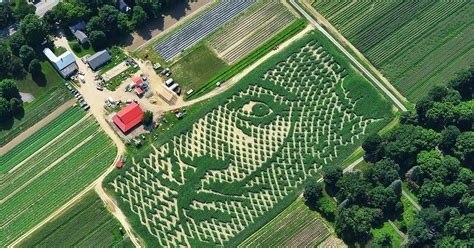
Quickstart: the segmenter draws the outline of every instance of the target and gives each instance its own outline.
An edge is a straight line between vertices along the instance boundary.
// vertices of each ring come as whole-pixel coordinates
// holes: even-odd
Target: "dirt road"
[[[59,107],[47,116],[39,121],[35,124],[17,136],[3,147],[0,147],[0,156],[4,154],[27,138],[32,134],[47,124],[52,120],[63,113],[66,110],[74,104],[75,101],[76,100],[72,99],[70,100]]]
[[[300,6],[294,0],[290,0],[290,2],[297,10],[301,12],[304,17],[334,44],[358,69],[364,74],[378,87],[388,96],[399,109],[403,111],[407,111],[407,109],[398,99],[398,98],[393,95],[391,91],[386,88],[385,84],[383,84],[375,77],[350,53],[328,32],[311,16]],[[394,86],[390,86],[391,89]]]

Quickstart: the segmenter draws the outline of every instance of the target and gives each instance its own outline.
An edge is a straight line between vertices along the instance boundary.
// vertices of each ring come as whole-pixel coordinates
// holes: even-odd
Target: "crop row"
[[[454,2],[448,5],[443,2],[438,2],[429,9],[425,11],[418,17],[408,23],[379,43],[371,49],[367,51],[367,56],[371,57],[371,62],[377,65],[383,65],[387,59],[390,59],[401,53],[401,50],[406,48],[413,44],[416,44],[418,40],[430,34],[438,25],[442,21],[451,16],[457,16],[460,9],[468,3],[460,1],[458,2]]]
[[[1,179],[2,183],[0,197],[2,199],[14,191],[39,173],[40,173],[47,167],[56,161],[67,152],[79,145],[84,139],[97,132],[97,125],[90,125],[94,123],[91,121],[89,125],[85,123],[82,127],[77,127],[73,129],[56,142],[32,157],[13,172],[7,174]]]
[[[341,11],[335,16],[333,18],[329,19],[334,26],[339,28],[340,27],[341,27],[346,23],[351,20],[353,20],[359,16],[360,14],[365,12],[370,9],[370,8],[372,4],[370,1],[360,1],[362,2],[357,2],[350,7],[345,9]]]
[[[96,179],[112,162],[115,156],[116,151],[108,138],[104,133],[100,133],[73,153],[68,156],[56,166],[35,180],[23,190],[7,201],[0,206],[2,214],[0,222],[4,231],[1,238],[0,245],[4,246],[31,228],[58,208]]]
[[[15,165],[22,161],[33,153],[37,150],[45,145],[57,136],[64,132],[67,129],[79,120],[84,116],[84,111],[82,111],[77,108],[71,107],[59,116],[38,130],[6,153],[0,157],[0,164],[2,165],[0,168],[0,173],[5,173],[9,170]]]
[[[257,29],[254,33],[247,37],[237,46],[223,56],[224,60],[232,64],[236,62],[248,54],[255,49],[266,40],[274,34],[279,32],[293,21],[294,17],[291,13],[287,12],[281,12],[276,18],[272,19],[268,22]]]
[[[340,1],[320,0],[316,0],[312,4],[318,12],[322,13],[328,17],[326,18],[330,18],[341,9],[350,4],[353,4],[353,1]]]
[[[29,128],[35,124],[43,118],[52,112],[57,108],[71,98],[70,94],[68,94],[66,90],[62,88],[57,88],[45,94],[43,97],[36,99],[32,104],[25,106],[25,113],[21,120],[15,120],[13,127],[8,130],[0,131],[0,146],[3,146],[16,137],[21,133]]]
[[[280,12],[285,11],[282,5],[275,1],[269,1],[262,6],[258,9],[246,15],[240,17],[236,22],[232,23],[227,27],[213,39],[208,42],[217,52],[221,53],[241,39],[258,28],[261,24],[266,22]]]
[[[255,3],[255,0],[240,1],[224,0],[205,13],[195,19],[165,39],[155,46],[155,49],[165,61],[169,61],[179,55],[183,51],[197,43],[208,35],[212,33],[243,12]]]

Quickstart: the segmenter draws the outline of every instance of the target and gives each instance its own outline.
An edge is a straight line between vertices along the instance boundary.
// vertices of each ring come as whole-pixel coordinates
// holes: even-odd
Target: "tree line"
[[[343,174],[339,167],[328,167],[323,169],[324,179],[324,186],[317,184],[314,179],[305,186],[304,195],[308,203],[315,207],[326,218],[335,220],[335,232],[347,243],[365,243],[372,238],[370,234],[371,229],[379,226],[388,219],[392,219],[403,212],[403,206],[400,200],[402,188],[402,181],[406,183],[411,191],[415,193],[423,207],[408,226],[402,228],[409,236],[408,246],[413,247],[435,246],[440,247],[469,247],[474,237],[474,198],[473,194],[474,178],[473,168],[474,164],[474,103],[473,97],[474,65],[467,70],[461,73],[446,86],[436,86],[422,99],[416,105],[415,110],[402,113],[400,117],[400,125],[384,135],[373,134],[363,142],[362,147],[365,152],[365,160],[369,162],[368,168],[350,173]],[[384,235],[373,240],[368,244],[377,247],[391,247],[390,236]],[[321,196],[323,191],[336,198],[338,204],[337,209],[329,208]]]

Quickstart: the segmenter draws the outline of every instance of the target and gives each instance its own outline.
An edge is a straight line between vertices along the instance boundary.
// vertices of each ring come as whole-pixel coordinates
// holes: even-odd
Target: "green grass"
[[[0,156],[0,173],[5,173],[17,164],[28,157],[36,151],[41,148],[53,139],[62,133],[82,118],[86,114],[83,110],[76,107],[71,107],[59,116],[38,130],[6,153]]]
[[[321,223],[317,227],[322,228],[319,230],[313,229],[314,233],[319,233],[318,238],[310,245],[314,245],[321,242],[330,235],[329,229],[325,225],[323,219],[315,212],[309,209],[305,204],[303,198],[299,198],[275,218],[268,223],[239,245],[237,247],[254,247],[258,246],[263,247],[271,247],[284,246],[285,242],[297,237],[301,239],[303,237],[308,238],[304,236],[297,236],[304,231],[308,231],[308,228],[313,228],[316,226],[311,226],[312,223]]]
[[[417,196],[411,192],[411,191],[408,186],[404,181],[402,184],[402,188],[411,198],[412,199],[416,202],[419,203],[419,200]]]
[[[86,55],[92,55],[96,53],[96,51],[90,46],[90,44],[88,48],[84,48],[84,46],[80,45],[81,49],[80,51],[74,51],[72,48],[72,50],[76,56],[81,57],[85,56]],[[77,43],[77,41],[69,41],[69,46],[72,47],[72,43]]]
[[[17,136],[21,133],[26,130],[32,126],[44,117],[52,112],[71,98],[71,96],[66,89],[62,87],[53,88],[46,92],[41,96],[37,98],[30,104],[25,104],[25,111],[24,115],[20,118],[15,118],[9,122],[0,123],[0,147],[6,144]]]
[[[291,204],[300,193],[307,175],[318,176],[315,165],[338,166],[360,145],[365,135],[377,132],[384,127],[393,119],[392,104],[368,81],[359,74],[333,44],[318,32],[314,31],[293,43],[264,62],[245,76],[231,88],[215,97],[194,113],[188,115],[171,129],[163,132],[162,138],[156,140],[153,147],[147,147],[133,155],[136,164],[127,163],[123,169],[112,172],[103,184],[111,192],[147,246],[157,245],[158,241],[142,223],[139,216],[131,211],[126,192],[134,192],[146,187],[151,180],[160,181],[161,187],[143,196],[147,199],[162,193],[167,195],[166,200],[158,200],[152,208],[143,205],[144,201],[130,199],[137,208],[144,209],[146,217],[152,211],[162,216],[161,221],[165,222],[175,217],[180,220],[169,229],[157,224],[155,228],[166,235],[158,236],[162,244],[170,241],[180,227],[184,228],[183,240],[170,246],[188,245],[195,246],[214,245],[235,246],[251,235]],[[341,106],[355,116],[377,120],[368,124],[364,134],[348,145],[337,146],[337,156],[324,147],[336,147],[327,137],[333,136],[325,134],[316,142],[315,131],[308,133],[308,128],[314,125],[315,120],[325,125],[332,122],[336,126],[341,124],[342,113],[328,114],[329,110],[338,109],[331,96],[339,96]],[[198,225],[210,219],[218,223],[236,221],[238,217],[243,223],[242,229],[233,229],[236,233],[223,243],[209,238],[209,232],[218,235],[219,229],[204,230]],[[249,116],[241,109],[251,101],[264,103],[273,110],[269,115],[262,117]],[[333,62],[335,72],[345,76],[343,82],[331,79],[321,59],[313,58],[310,51],[305,51],[307,45],[325,55],[324,60]],[[210,175],[228,172],[230,160],[238,165],[232,168],[254,168],[237,181],[231,174],[225,183]],[[343,140],[353,138],[352,126],[356,133],[361,132],[356,122],[332,128],[332,132]],[[193,203],[206,205],[219,204],[236,201],[243,206],[221,211],[205,208],[201,211],[190,207]],[[265,141],[270,132],[282,130],[281,145],[276,139]],[[249,161],[260,161],[258,154],[266,153],[270,156],[253,167]],[[240,142],[253,139],[257,140],[244,144],[244,148],[231,146],[232,142]],[[151,172],[149,165],[150,158],[156,163],[164,165]],[[171,213],[159,206],[170,204],[179,211]],[[124,187],[124,191],[115,192],[111,180]],[[274,145],[274,152],[262,151],[260,146]],[[275,199],[271,206],[260,203],[266,199]],[[293,60],[297,67],[290,70],[288,60]],[[201,187],[216,193],[200,192]],[[278,118],[280,124],[274,126],[274,118]],[[283,75],[276,76],[277,67]],[[193,231],[190,235],[186,222]],[[250,158],[242,154],[254,154]],[[204,176],[212,177],[205,181]],[[264,209],[259,212],[251,209]],[[297,74],[292,71],[305,72]]]
[[[373,237],[374,238],[384,234],[389,234],[392,240],[392,247],[401,247],[401,245],[403,241],[403,237],[401,237],[389,223],[390,222],[385,222],[382,227],[370,230]]]
[[[54,51],[53,51],[56,56],[60,56],[61,55],[67,51],[67,49],[61,46],[57,47],[55,47]]]
[[[103,74],[117,65],[121,63],[125,60],[127,56],[126,55],[121,48],[117,46],[113,46],[109,51],[111,56],[111,58],[110,62],[100,67],[98,71],[100,73],[98,74]]]
[[[196,90],[198,89],[214,75],[219,72],[229,67],[224,61],[219,58],[205,45],[201,44],[176,62],[170,68],[173,73],[172,77],[178,82],[184,93],[191,89]]]
[[[106,134],[100,131],[99,126],[93,118],[89,119],[65,133],[62,137],[33,156],[22,160],[22,166],[16,166],[13,172],[6,174],[2,174],[2,179],[5,183],[0,193],[0,197],[4,200],[1,207],[0,223],[4,229],[0,236],[0,245],[5,246],[23,234],[63,205],[102,174],[112,163],[116,154],[116,149]]]
[[[17,85],[20,92],[24,92],[29,93],[36,97],[38,97],[47,92],[53,88],[60,85],[65,81],[57,72],[51,64],[47,61],[42,61],[40,62],[42,69],[42,73],[44,74],[44,78],[36,79],[32,78],[31,74],[27,73],[23,79],[15,80]]]
[[[128,237],[123,237],[120,232],[121,226],[119,222],[112,216],[106,208],[101,200],[95,192],[91,191],[73,205],[64,211],[63,213],[34,232],[26,239],[19,243],[17,247],[71,247],[75,246],[84,247],[133,247]]]

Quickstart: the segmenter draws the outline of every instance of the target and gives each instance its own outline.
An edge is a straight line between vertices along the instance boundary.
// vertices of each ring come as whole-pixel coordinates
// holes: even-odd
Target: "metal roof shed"
[[[99,68],[101,66],[107,63],[111,60],[111,57],[107,49],[100,51],[91,56],[87,59],[87,62],[92,69],[95,70]]]

